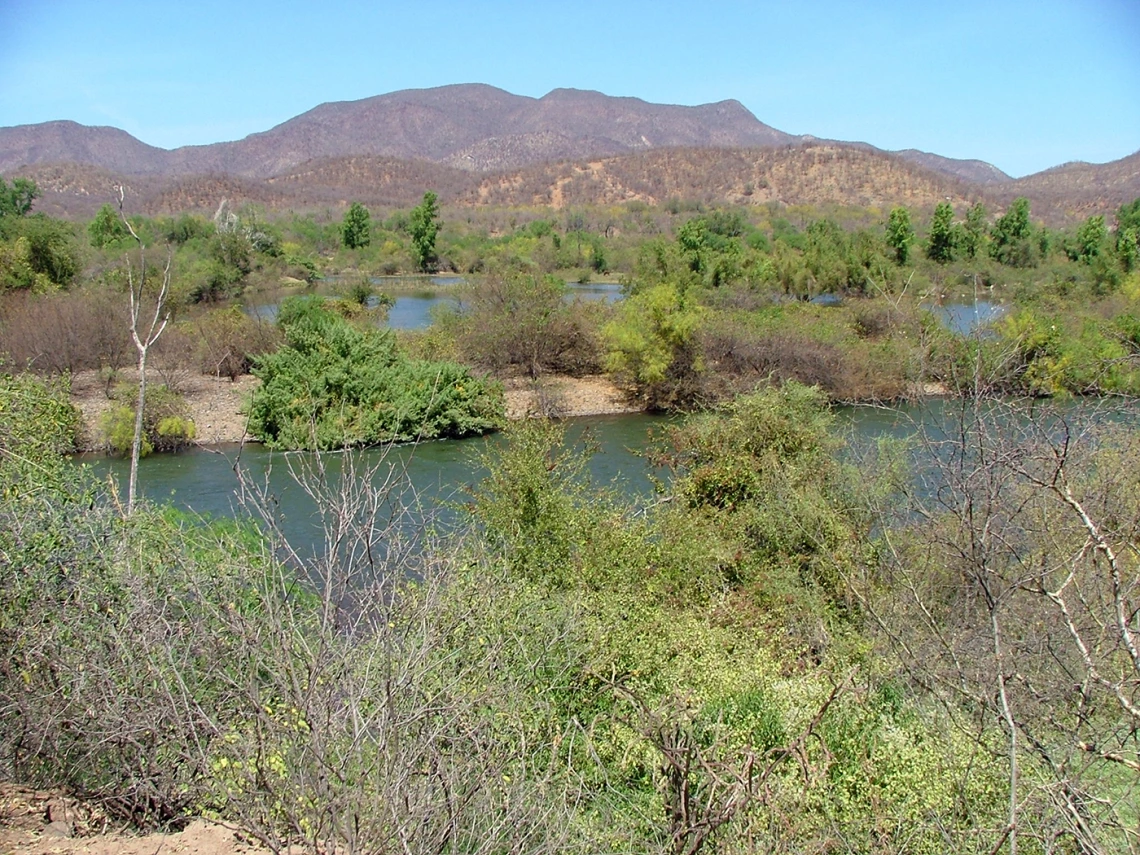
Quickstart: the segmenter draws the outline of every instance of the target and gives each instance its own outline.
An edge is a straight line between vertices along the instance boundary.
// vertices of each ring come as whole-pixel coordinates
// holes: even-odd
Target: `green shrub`
[[[254,372],[263,382],[255,392],[250,407],[250,433],[274,448],[328,449],[443,437],[455,438],[486,433],[503,426],[504,404],[500,388],[471,375],[468,370],[454,363],[413,361],[400,354],[391,331],[356,328],[316,299],[300,298],[284,302],[278,319],[287,341],[277,352],[259,357]]]
[[[143,427],[139,456],[146,456],[155,451],[166,452],[179,450],[193,442],[196,432],[194,422],[187,417],[185,399],[165,385],[148,384],[144,408]],[[119,455],[129,455],[133,443],[135,424],[135,402],[137,398],[137,387],[125,384],[116,389],[114,395],[117,402],[101,418],[97,431],[100,442],[109,452]]]

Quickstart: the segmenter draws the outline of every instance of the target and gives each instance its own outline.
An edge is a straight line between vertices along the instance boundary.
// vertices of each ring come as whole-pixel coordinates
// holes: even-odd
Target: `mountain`
[[[1093,214],[1110,213],[1121,205],[1140,197],[1140,150],[1131,155],[1105,164],[1093,164],[1082,162],[1067,163],[1017,180],[1000,188],[999,200],[1005,202],[1020,195],[1033,200],[1035,216],[1049,216],[1054,219],[1082,219]]]
[[[660,104],[576,89],[556,89],[540,98],[520,96],[480,83],[404,90],[355,101],[325,103],[268,130],[236,141],[166,150],[144,144],[123,131],[62,121],[0,129],[0,173],[30,176],[42,190],[37,209],[66,216],[91,216],[121,182],[149,214],[194,210],[212,213],[222,197],[281,209],[341,208],[351,200],[392,208],[414,204],[429,186],[447,203],[560,206],[642,201],[655,205],[672,198],[704,201],[713,204],[766,202],[884,206],[895,204],[928,207],[941,200],[984,201],[993,211],[1021,194],[1031,198],[1034,216],[1056,224],[1094,213],[1107,213],[1140,195],[1140,153],[1109,164],[1069,164],[1016,180],[983,161],[954,159],[912,149],[888,153],[869,145],[790,135],[762,123],[736,100],[692,107]]]
[[[893,154],[930,170],[956,177],[977,185],[990,186],[1013,181],[1011,177],[995,166],[984,161],[947,158],[939,155],[914,149],[906,149],[892,152]]]
[[[134,175],[160,174],[166,171],[170,152],[143,143],[124,131],[115,128],[85,126],[72,121],[54,121],[39,124],[0,128],[0,173],[7,174],[24,167],[50,163],[70,163],[97,166],[111,171]]]
[[[651,104],[640,99],[611,97],[594,91],[556,89],[539,99],[517,95],[484,84],[462,84],[429,89],[405,90],[355,101],[325,103],[269,130],[237,141],[164,150],[148,146],[121,131],[60,122],[0,129],[0,171],[55,162],[85,163],[129,175],[225,174],[248,178],[269,178],[311,161],[350,156],[379,156],[438,163],[475,171],[510,169],[553,160],[587,158],[662,147],[745,147],[783,145],[799,139],[763,124],[736,100],[692,107]]]

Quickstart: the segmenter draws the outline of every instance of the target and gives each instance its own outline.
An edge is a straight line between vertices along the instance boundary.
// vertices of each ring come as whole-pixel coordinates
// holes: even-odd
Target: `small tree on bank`
[[[409,220],[409,225],[413,247],[413,254],[418,271],[428,272],[436,260],[435,243],[439,228],[439,215],[438,198],[434,192],[426,191],[421,204],[412,209]]]
[[[139,384],[132,444],[128,492],[127,514],[133,514],[137,488],[138,463],[141,455],[144,421],[144,407],[146,392],[146,367],[149,348],[158,340],[170,320],[170,315],[166,308],[170,282],[171,256],[168,252],[159,289],[156,299],[154,313],[144,331],[140,324],[141,306],[146,283],[145,244],[127,218],[124,211],[125,190],[120,185],[118,205],[120,217],[125,227],[138,246],[139,260],[139,269],[136,277],[128,255],[124,256],[127,268],[131,333],[138,355]]]

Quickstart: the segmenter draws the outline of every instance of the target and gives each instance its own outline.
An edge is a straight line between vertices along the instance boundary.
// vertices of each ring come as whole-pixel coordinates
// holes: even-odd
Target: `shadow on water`
[[[273,452],[258,444],[234,445],[149,456],[140,461],[139,486],[143,497],[208,517],[245,519],[252,515],[242,500],[243,486],[234,468],[240,465],[247,484],[257,485],[266,495],[281,531],[300,554],[314,555],[323,545],[324,534],[316,502],[289,472],[310,469],[314,454]],[[335,490],[347,463],[350,472],[372,471],[374,488],[387,497],[377,526],[396,525],[409,537],[428,527],[445,534],[460,520],[459,505],[470,500],[470,490],[487,474],[481,460],[507,440],[504,433],[479,438],[433,441],[322,455],[327,485]],[[567,419],[567,443],[583,454],[592,449],[586,470],[592,484],[611,487],[630,502],[648,502],[653,497],[653,471],[640,452],[646,447],[648,430],[669,422],[666,417],[638,414]],[[125,483],[130,462],[120,458],[89,455],[78,458],[96,477]]]

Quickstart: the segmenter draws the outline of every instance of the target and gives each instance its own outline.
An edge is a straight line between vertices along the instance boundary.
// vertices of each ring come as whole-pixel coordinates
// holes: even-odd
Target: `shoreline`
[[[512,421],[533,417],[572,417],[642,412],[642,408],[632,402],[605,376],[591,376],[579,378],[552,376],[538,379],[514,378],[503,381],[507,418]],[[256,441],[246,433],[247,418],[242,412],[246,401],[259,382],[253,375],[244,375],[233,380],[197,374],[187,371],[163,371],[155,368],[153,376],[148,369],[148,383],[165,383],[185,398],[189,417],[194,422],[196,431],[195,446],[209,446]],[[97,426],[100,420],[117,402],[113,395],[117,387],[137,383],[137,369],[127,369],[116,373],[111,380],[102,372],[86,371],[72,375],[70,401],[81,413],[81,422],[76,450],[80,453],[104,451],[96,440]]]

